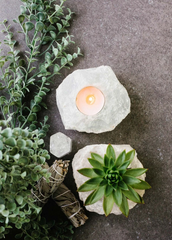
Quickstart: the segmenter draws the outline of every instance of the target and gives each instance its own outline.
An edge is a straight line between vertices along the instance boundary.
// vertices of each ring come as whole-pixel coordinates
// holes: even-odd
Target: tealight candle
[[[81,112],[86,115],[94,115],[98,113],[103,108],[104,104],[104,96],[101,91],[97,88],[92,86],[88,86],[80,90],[78,94],[77,93],[76,101],[76,105],[80,112]]]

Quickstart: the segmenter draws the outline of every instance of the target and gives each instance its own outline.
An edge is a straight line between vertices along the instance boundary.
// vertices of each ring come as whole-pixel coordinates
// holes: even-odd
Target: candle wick
[[[88,96],[88,99],[87,97],[88,100],[87,99],[88,102],[89,106],[90,105],[94,104],[95,100],[95,97],[93,96]]]

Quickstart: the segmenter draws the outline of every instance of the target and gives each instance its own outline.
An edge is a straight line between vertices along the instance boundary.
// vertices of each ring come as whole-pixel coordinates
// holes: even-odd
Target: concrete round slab
[[[106,152],[107,144],[101,144],[97,145],[89,145],[81,149],[76,153],[72,162],[73,172],[74,178],[78,189],[86,180],[90,179],[80,174],[77,170],[83,168],[93,168],[87,159],[91,157],[91,152],[97,153],[103,157]],[[97,202],[91,205],[86,206],[87,211],[95,212],[99,214],[104,214],[103,207],[103,198]],[[115,151],[117,157],[124,149],[127,152],[131,151],[133,148],[129,145],[112,145]],[[131,168],[143,168],[143,166],[137,157],[137,152],[130,166],[129,164],[130,169]],[[88,196],[92,191],[88,192],[79,192],[79,196],[82,201],[85,202],[85,201]],[[116,204],[115,203],[111,213],[118,215],[122,213],[121,212]],[[129,200],[128,199],[129,209],[131,209],[137,204],[133,202]],[[145,190],[135,190],[140,194],[138,195],[143,196],[145,192]],[[138,177],[140,178],[138,179],[145,180],[146,174],[144,174]]]
[[[104,132],[111,131],[127,116],[130,111],[130,99],[126,90],[122,84],[118,80],[111,67],[107,66],[99,66],[101,67],[78,70],[67,76],[64,80],[59,86],[56,91],[56,96],[57,104],[65,129],[71,129],[76,130],[80,132],[96,133],[100,133]],[[79,111],[76,105],[76,98],[79,91],[88,86],[92,86],[97,88],[103,93],[105,100],[104,105],[101,111],[94,115],[85,115]]]

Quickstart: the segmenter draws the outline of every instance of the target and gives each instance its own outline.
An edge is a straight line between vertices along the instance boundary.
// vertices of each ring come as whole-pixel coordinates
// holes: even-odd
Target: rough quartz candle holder
[[[67,76],[59,86],[56,91],[56,95],[57,105],[64,125],[65,129],[71,129],[76,130],[80,132],[95,133],[99,133],[111,131],[129,114],[130,110],[130,99],[128,95],[127,91],[124,87],[118,80],[116,76],[111,67],[107,66],[101,66],[96,68],[83,69],[74,71],[73,73]],[[104,97],[104,104],[102,109],[96,114],[92,115],[88,115],[84,114],[77,108],[76,103],[76,98],[79,92],[84,88],[90,86],[92,86],[100,90]]]
[[[82,168],[92,168],[92,167],[88,160],[91,156],[91,152],[96,153],[103,157],[106,152],[107,146],[109,145],[105,144],[97,144],[93,145],[89,145],[79,150],[75,155],[72,162],[73,174],[77,188],[78,188],[86,181],[90,179],[80,174],[77,170],[81,169]],[[93,204],[85,206],[88,211],[95,212],[99,214],[104,214],[103,205],[103,198]],[[129,145],[125,144],[122,145],[112,145],[115,151],[117,157],[124,150],[126,150],[126,153],[134,149]],[[142,164],[137,157],[137,153],[135,153],[135,156],[132,162],[129,166],[129,168],[143,168]],[[79,192],[79,197],[84,203],[86,199],[91,192],[92,191],[88,192]],[[117,215],[122,214],[122,213],[119,208],[115,203],[111,212],[112,213]],[[130,201],[132,200],[127,200],[129,205],[129,209],[132,209],[137,203]],[[145,190],[138,190],[137,188],[136,192],[141,196],[143,196],[145,192]],[[145,181],[146,174],[144,173],[143,175],[139,176],[139,179]]]

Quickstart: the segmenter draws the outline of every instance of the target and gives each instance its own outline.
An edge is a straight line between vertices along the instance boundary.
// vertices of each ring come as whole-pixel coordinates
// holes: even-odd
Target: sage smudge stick
[[[51,175],[48,182],[47,182],[45,178],[41,178],[38,182],[36,186],[36,190],[34,192],[32,189],[32,194],[34,199],[36,200],[36,204],[39,206],[43,206],[48,200],[49,197],[56,191],[59,186],[63,181],[66,175],[68,170],[69,162],[68,160],[62,161],[64,160],[55,160],[51,167],[48,167],[48,164],[44,167],[47,168],[49,173],[51,173]]]
[[[83,209],[80,205],[79,201],[75,198],[74,194],[62,183],[57,190],[53,193],[52,197],[56,204],[61,207],[62,210],[67,217],[72,223],[76,228],[84,224],[88,218],[85,214]]]

